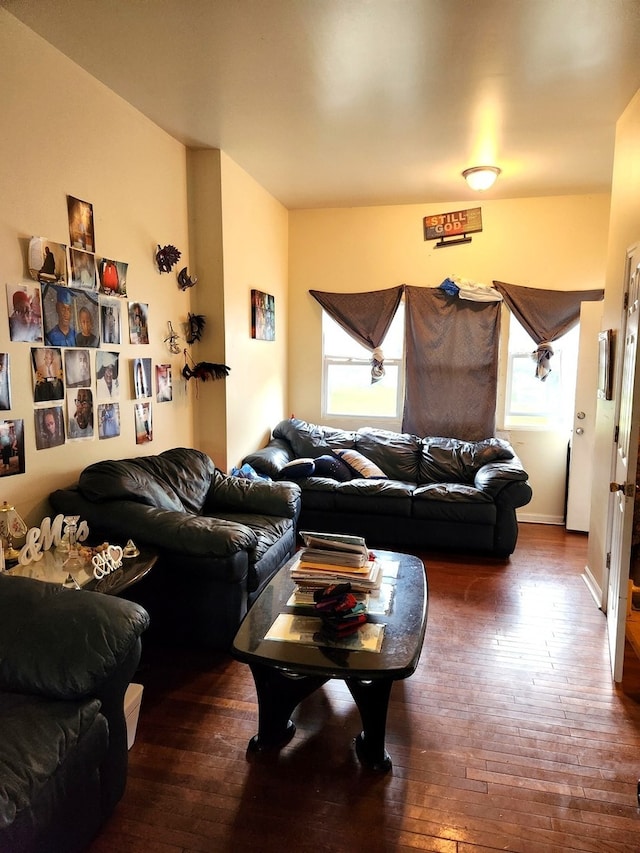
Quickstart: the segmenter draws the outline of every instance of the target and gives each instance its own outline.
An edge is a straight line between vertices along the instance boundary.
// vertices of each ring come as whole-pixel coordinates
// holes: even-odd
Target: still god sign
[[[444,238],[455,237],[472,233],[482,231],[481,207],[471,209],[424,216],[424,240],[440,240]]]

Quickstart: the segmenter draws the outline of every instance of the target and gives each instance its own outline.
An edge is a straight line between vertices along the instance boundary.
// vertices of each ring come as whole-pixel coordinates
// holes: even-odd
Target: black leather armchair
[[[85,848],[124,793],[128,758],[124,695],[139,663],[142,635],[150,620],[146,611],[131,602],[93,592],[62,589],[59,585],[0,574],[0,853],[78,853]]]

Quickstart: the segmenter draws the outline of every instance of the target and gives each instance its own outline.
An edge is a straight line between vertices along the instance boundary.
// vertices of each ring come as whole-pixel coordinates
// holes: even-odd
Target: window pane
[[[371,384],[371,369],[369,364],[339,364],[331,363],[327,364],[326,385],[326,413],[330,415],[352,415],[388,417],[395,417],[397,413],[397,389],[399,374],[398,365],[385,363],[385,376],[377,383]]]

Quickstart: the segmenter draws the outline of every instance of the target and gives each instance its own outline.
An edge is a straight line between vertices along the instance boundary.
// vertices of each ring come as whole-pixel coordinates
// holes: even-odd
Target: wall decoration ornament
[[[169,244],[162,247],[158,244],[156,255],[156,262],[160,273],[166,272],[166,273],[170,272],[174,265],[177,263],[181,256],[181,252],[174,246]]]
[[[188,329],[186,337],[187,343],[192,344],[197,341],[200,341],[206,324],[206,319],[204,315],[193,314],[189,313],[188,316],[187,325]]]
[[[168,322],[168,328],[169,332],[168,336],[164,338],[164,343],[166,343],[170,352],[174,354],[178,354],[181,349],[179,342],[179,336],[175,332],[173,328],[170,319]]]
[[[212,363],[204,361],[198,363],[194,363],[186,349],[184,350],[185,362],[182,372],[183,377],[187,380],[194,378],[197,380],[205,381],[225,378],[228,375],[231,368],[223,364]],[[192,366],[189,365],[189,359]]]
[[[179,272],[177,277],[179,286],[181,290],[185,290],[196,285],[198,280],[197,276],[190,276],[187,271],[187,267],[185,267]]]

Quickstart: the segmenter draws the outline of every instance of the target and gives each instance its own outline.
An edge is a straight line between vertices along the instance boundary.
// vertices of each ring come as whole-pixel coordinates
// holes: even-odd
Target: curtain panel
[[[378,291],[355,293],[335,293],[310,290],[310,293],[336,322],[359,343],[371,351],[381,345],[394,317],[403,294],[404,284],[396,287]]]
[[[405,401],[402,430],[419,436],[435,436],[454,437],[466,440],[479,440],[494,436],[498,370],[500,302],[475,302],[448,295],[439,288],[424,288],[405,286],[406,334],[406,376]]]

